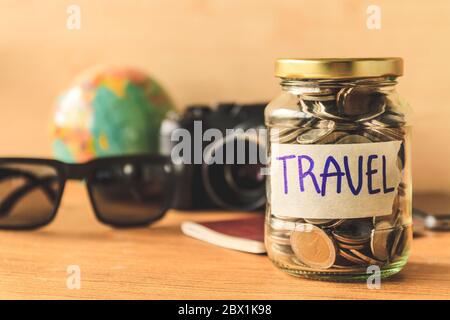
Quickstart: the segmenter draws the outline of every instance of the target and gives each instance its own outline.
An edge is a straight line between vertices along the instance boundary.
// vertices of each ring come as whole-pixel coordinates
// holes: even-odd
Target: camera
[[[265,180],[263,169],[266,162],[266,141],[264,125],[264,111],[266,103],[249,104],[221,103],[214,108],[204,105],[191,105],[181,114],[170,113],[162,123],[160,147],[162,153],[171,157],[174,164],[174,174],[176,183],[172,207],[176,209],[208,209],[219,208],[231,210],[253,210],[261,208],[265,203]]]

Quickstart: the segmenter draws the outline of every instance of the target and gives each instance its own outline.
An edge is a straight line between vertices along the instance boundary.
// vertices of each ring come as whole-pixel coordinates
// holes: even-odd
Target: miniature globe
[[[167,112],[174,108],[171,99],[161,86],[154,80],[144,73],[133,69],[119,69],[115,68],[100,72],[90,76],[84,77],[68,90],[62,94],[58,100],[53,120],[53,149],[56,159],[67,162],[83,162],[97,157],[149,153],[157,153],[159,146],[159,134],[161,123]]]

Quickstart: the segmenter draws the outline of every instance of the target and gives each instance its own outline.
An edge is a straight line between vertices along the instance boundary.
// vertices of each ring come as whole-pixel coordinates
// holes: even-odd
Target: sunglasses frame
[[[118,228],[123,228],[147,226],[162,218],[171,207],[174,188],[173,166],[170,157],[154,154],[148,155],[133,155],[125,156],[103,157],[99,158],[83,163],[66,163],[58,160],[50,159],[12,157],[0,158],[0,165],[9,163],[14,164],[25,164],[46,166],[55,169],[60,187],[56,196],[56,199],[52,213],[47,220],[34,224],[19,226],[0,226],[0,230],[34,230],[50,224],[56,216],[60,206],[66,183],[69,180],[85,181],[92,208],[97,219],[99,222]],[[125,164],[130,161],[135,164],[148,163],[158,165],[162,165],[163,168],[169,168],[169,170],[165,170],[167,177],[168,188],[165,190],[166,196],[160,212],[155,216],[141,222],[127,224],[113,223],[104,218],[98,209],[95,201],[91,184],[96,169],[104,167],[106,165]]]

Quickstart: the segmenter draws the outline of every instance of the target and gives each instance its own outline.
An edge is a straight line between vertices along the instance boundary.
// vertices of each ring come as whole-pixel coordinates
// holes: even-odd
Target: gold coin
[[[389,257],[390,252],[389,251],[389,239],[392,232],[392,225],[387,221],[381,221],[375,225],[375,229],[372,230],[371,241],[370,245],[373,256],[377,259],[383,261],[387,261]]]
[[[364,265],[366,264],[365,261],[357,257],[348,251],[344,249],[340,249],[339,252],[340,256],[348,261],[353,263],[355,264]]]
[[[377,260],[365,255],[359,251],[357,250],[351,249],[350,252],[368,264],[373,265],[383,265],[383,262]]]
[[[389,255],[390,253],[390,259],[392,260],[396,255],[398,248],[399,243],[402,236],[403,230],[403,228],[398,228],[395,230],[393,230],[393,236],[390,237],[393,238],[393,239],[391,243],[390,250]]]
[[[362,249],[366,248],[366,245],[364,244],[348,244],[339,242],[338,244],[339,248],[348,249],[362,250]]]
[[[309,224],[300,224],[291,235],[291,246],[295,255],[299,261],[308,266],[313,268],[326,269],[330,268],[334,264],[336,257],[336,246],[332,238],[329,237],[326,232],[316,226]]]
[[[399,256],[401,256],[407,251],[410,249],[410,244],[412,240],[412,227],[410,226],[406,226],[401,228],[403,229],[402,234],[398,245],[396,254]]]

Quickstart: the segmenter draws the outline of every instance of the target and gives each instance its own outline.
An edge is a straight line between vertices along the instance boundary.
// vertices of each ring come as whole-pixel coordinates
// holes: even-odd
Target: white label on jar
[[[390,141],[377,143],[310,145],[273,143],[271,147],[270,182],[271,194],[270,198],[272,214],[290,217],[328,219],[359,218],[388,215],[392,213],[392,206],[401,178],[401,170],[399,166],[398,157],[401,141]]]

